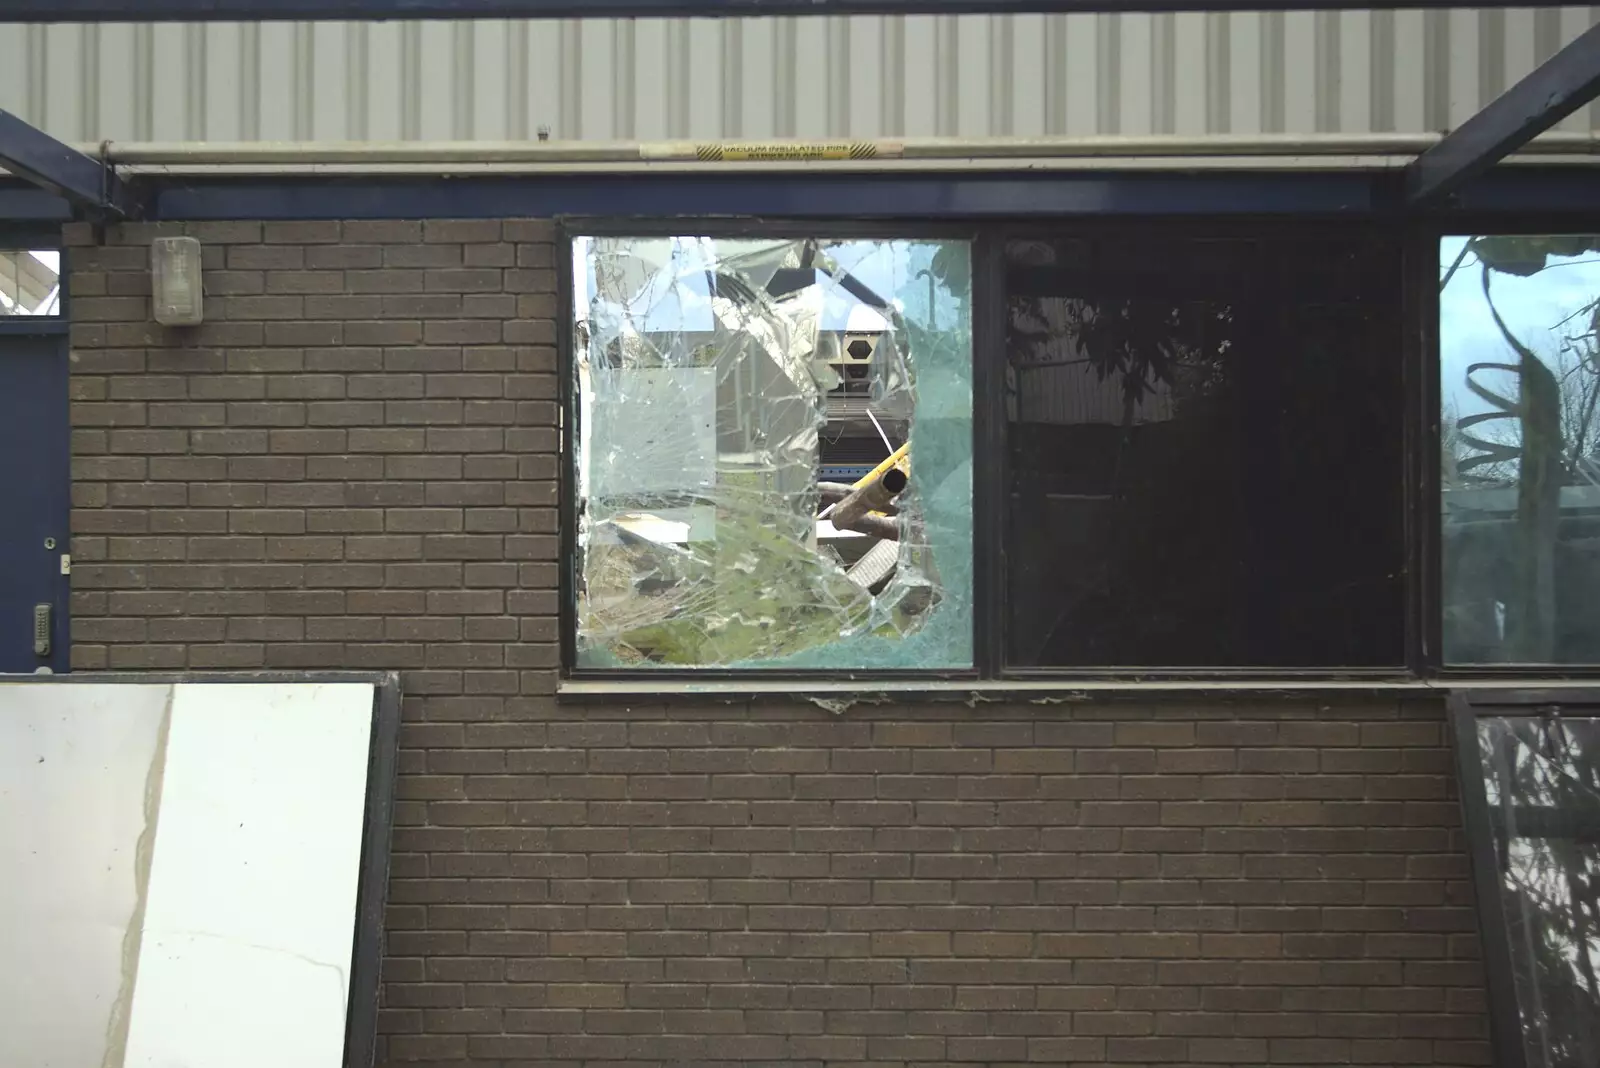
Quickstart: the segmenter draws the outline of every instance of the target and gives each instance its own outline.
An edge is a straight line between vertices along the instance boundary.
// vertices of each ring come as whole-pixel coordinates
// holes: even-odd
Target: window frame
[[[1418,594],[1424,627],[1417,677],[1448,682],[1551,679],[1600,680],[1600,650],[1591,663],[1451,665],[1444,657],[1443,593],[1442,438],[1442,357],[1439,320],[1438,245],[1444,238],[1467,236],[1600,234],[1600,211],[1582,212],[1467,213],[1428,218],[1414,228],[1419,264],[1409,273],[1418,289],[1412,300],[1417,329],[1413,331],[1422,346],[1420,391],[1423,407],[1415,426],[1422,439],[1421,508],[1408,508],[1408,518],[1419,525],[1418,537],[1422,566]]]
[[[702,682],[721,693],[743,681],[760,688],[790,680],[862,683],[927,683],[931,690],[968,684],[1081,687],[1149,684],[1260,687],[1279,680],[1297,688],[1322,682],[1341,687],[1408,687],[1492,680],[1600,679],[1600,654],[1594,664],[1450,666],[1443,659],[1442,517],[1440,507],[1440,363],[1437,277],[1438,241],[1450,235],[1600,233],[1600,206],[1583,211],[1503,211],[1489,204],[1413,217],[1390,207],[1341,213],[1130,213],[914,218],[840,216],[570,215],[556,217],[558,431],[560,676],[563,682],[683,686]],[[1017,235],[1120,232],[1148,229],[1190,237],[1355,225],[1392,232],[1398,248],[1399,291],[1386,313],[1394,317],[1398,334],[1395,358],[1402,360],[1401,391],[1404,561],[1407,571],[1403,660],[1392,667],[1016,667],[1005,663],[1004,574],[1006,457],[1005,360],[987,354],[1005,352],[1004,244]],[[572,436],[577,427],[572,375],[575,334],[572,269],[573,238],[583,236],[679,236],[687,234],[717,238],[798,238],[820,234],[868,239],[965,240],[971,249],[973,350],[973,667],[964,670],[811,668],[799,669],[667,667],[642,669],[576,667],[576,476]]]
[[[0,223],[0,251],[11,252],[33,250],[56,251],[60,258],[59,289],[56,312],[49,315],[0,315],[0,335],[38,336],[69,333],[72,313],[70,284],[72,249],[63,241],[59,227],[26,224],[12,225]]]
[[[1516,987],[1510,934],[1503,908],[1503,889],[1494,809],[1489,805],[1477,725],[1480,719],[1535,717],[1543,713],[1569,711],[1582,718],[1600,718],[1600,689],[1575,687],[1557,689],[1474,691],[1457,690],[1450,695],[1447,721],[1459,787],[1480,943],[1484,959],[1494,1063],[1503,1068],[1527,1068],[1527,1054]]]
[[[1242,214],[1177,218],[1135,216],[1006,221],[984,228],[994,242],[993,321],[987,340],[997,354],[998,380],[988,383],[994,394],[985,413],[995,422],[995,456],[983,459],[984,485],[1004,488],[1009,482],[1004,383],[1005,322],[1004,245],[1017,237],[1100,235],[1150,232],[1194,240],[1238,235],[1249,238],[1299,229],[1311,234],[1362,226],[1379,238],[1396,230],[1379,216],[1363,215],[1356,218],[1307,214],[1290,217]],[[1139,665],[1011,667],[1004,659],[1004,552],[994,552],[992,584],[997,596],[986,612],[995,640],[992,680],[1007,682],[1117,683],[1135,679],[1169,683],[1234,681],[1256,683],[1273,680],[1388,683],[1414,682],[1421,676],[1417,646],[1421,630],[1413,580],[1406,582],[1402,653],[1390,666],[1330,666],[1286,668],[1255,666],[1201,667]],[[1415,383],[1410,349],[1405,281],[1409,276],[1409,232],[1403,230],[1393,237],[1394,265],[1402,290],[1387,311],[1399,344],[1395,355],[1403,360],[1401,397],[1396,398],[1395,415],[1402,423],[1401,466],[1395,473],[1402,481],[1404,559],[1410,574],[1415,575],[1412,526],[1419,496],[1410,413]],[[998,527],[990,544],[1005,547],[1009,515],[1001,490],[988,505],[975,501],[974,507],[996,517]]]
[[[979,572],[979,561],[990,555],[976,511],[980,467],[976,452],[980,429],[977,341],[978,333],[978,224],[879,221],[854,219],[736,219],[696,216],[635,218],[570,216],[557,219],[558,298],[556,338],[559,418],[560,566],[559,604],[561,675],[562,679],[695,682],[849,677],[862,680],[972,682],[985,678],[980,632],[987,598]],[[572,272],[574,241],[582,237],[705,237],[713,239],[802,239],[819,235],[866,240],[966,241],[971,250],[973,281],[973,411],[974,483],[972,616],[974,661],[970,669],[741,668],[711,667],[604,668],[578,667],[576,643],[579,577],[576,440],[579,429],[579,398],[575,396],[576,312]]]

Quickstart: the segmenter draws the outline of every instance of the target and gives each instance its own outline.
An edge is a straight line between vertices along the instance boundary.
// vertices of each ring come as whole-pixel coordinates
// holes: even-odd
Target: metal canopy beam
[[[60,195],[94,215],[117,218],[128,214],[121,183],[111,168],[42,132],[9,112],[0,109],[0,167],[40,188]]]
[[[1405,176],[1407,200],[1415,206],[1448,195],[1595,98],[1600,92],[1600,26],[1591,28],[1408,165]]]
[[[1217,11],[1378,10],[1440,9],[1458,6],[1462,0],[0,0],[0,21],[49,23],[121,21],[140,22],[191,21],[454,19],[566,19],[640,17],[716,17],[874,14],[1135,13]],[[1549,0],[1478,0],[1476,8],[1505,9],[1547,6]]]

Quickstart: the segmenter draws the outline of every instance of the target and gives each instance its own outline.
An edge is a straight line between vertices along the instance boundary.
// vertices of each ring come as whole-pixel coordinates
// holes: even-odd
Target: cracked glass
[[[970,253],[965,241],[604,236],[573,240],[575,449],[577,526],[577,668],[965,669],[972,665],[972,394]]]

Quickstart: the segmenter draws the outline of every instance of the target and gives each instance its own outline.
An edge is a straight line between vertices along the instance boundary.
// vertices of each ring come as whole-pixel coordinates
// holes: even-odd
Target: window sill
[[[1018,700],[1046,703],[1080,701],[1098,698],[1215,695],[1398,695],[1441,694],[1464,690],[1522,690],[1573,687],[1572,678],[1422,679],[1328,679],[1288,678],[1273,679],[1075,680],[1070,679],[969,681],[897,679],[884,680],[812,679],[725,679],[688,680],[680,679],[564,679],[558,684],[557,697],[567,699],[697,697],[727,700],[788,696],[828,706],[910,699],[979,702]]]

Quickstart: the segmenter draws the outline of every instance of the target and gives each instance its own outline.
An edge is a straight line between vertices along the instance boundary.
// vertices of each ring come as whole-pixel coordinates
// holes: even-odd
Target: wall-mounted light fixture
[[[153,314],[158,323],[169,326],[193,326],[203,322],[203,291],[200,242],[194,237],[161,237],[153,240],[151,251]]]

